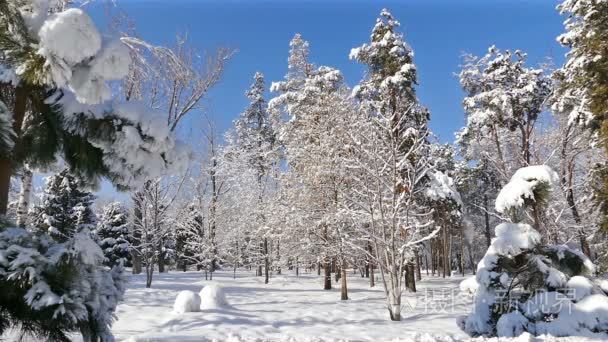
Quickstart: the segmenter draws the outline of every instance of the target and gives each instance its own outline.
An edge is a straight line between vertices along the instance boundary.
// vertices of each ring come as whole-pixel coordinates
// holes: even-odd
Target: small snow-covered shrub
[[[200,307],[201,310],[222,308],[224,307],[228,307],[229,305],[226,299],[225,294],[223,288],[215,284],[209,284],[204,287],[199,293],[201,302]]]
[[[180,291],[175,300],[173,308],[173,312],[179,314],[187,312],[196,312],[200,311],[201,301],[201,297],[197,294],[191,291],[184,290],[186,291]]]
[[[565,245],[547,245],[542,242],[541,234],[529,224],[506,222],[495,227],[495,237],[478,265],[475,281],[468,279],[462,282],[461,290],[471,292],[476,288],[473,312],[460,322],[461,328],[473,336],[487,336],[514,337],[526,332],[534,335],[549,334],[558,336],[589,335],[596,333],[608,333],[608,296],[588,278],[594,271],[594,266],[584,254]],[[525,210],[527,205],[536,206],[534,210],[540,210],[551,190],[553,171],[547,167],[528,167],[519,170],[501,192],[497,201],[497,210],[509,207]],[[512,190],[519,186],[528,190],[517,192]],[[510,202],[509,206],[501,205]]]

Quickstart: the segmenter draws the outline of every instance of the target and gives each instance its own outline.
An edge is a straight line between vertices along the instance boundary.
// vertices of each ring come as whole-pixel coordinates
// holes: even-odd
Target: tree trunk
[[[490,247],[491,243],[492,234],[490,225],[490,221],[488,209],[488,199],[487,195],[484,194],[483,200],[484,208],[485,228],[484,235],[485,235],[487,247]]]
[[[276,259],[275,260],[276,273],[280,275],[281,273],[281,269],[280,264],[281,266],[280,257],[280,243],[277,239]]]
[[[416,249],[415,254],[415,264],[416,276],[416,280],[420,281],[421,279],[421,256],[420,256],[418,251]]]
[[[267,238],[264,238],[264,253],[265,273],[265,284],[268,284],[269,282],[269,273],[270,263],[268,253],[268,242]]]
[[[412,292],[416,292],[416,282],[415,269],[415,265],[414,263],[410,263],[408,266],[409,270],[408,269],[408,273],[410,276],[410,291]]]
[[[346,263],[343,260],[341,270],[341,300],[348,300],[347,281]]]
[[[442,244],[443,244],[442,248],[443,258],[442,262],[443,264],[443,278],[444,278],[450,274],[449,256],[448,255],[449,251],[448,242],[448,238],[447,227],[443,227],[443,239]]]
[[[153,276],[154,264],[152,260],[149,260],[146,267],[146,287],[149,288],[151,287]]]
[[[165,271],[165,260],[164,253],[162,250],[162,246],[160,246],[159,249],[158,254],[159,252],[158,259],[158,269],[159,273],[164,273]]]
[[[29,207],[31,191],[32,187],[33,173],[29,167],[26,164],[23,168],[23,173],[21,179],[21,186],[18,203],[16,223],[18,227],[25,228],[27,221],[27,216]]]
[[[13,112],[13,130],[16,136],[20,136],[27,105],[27,98],[29,91],[29,87],[22,81],[15,89],[15,96]],[[13,172],[13,164],[10,157],[6,157],[0,158],[0,216],[6,215],[8,207],[8,203],[10,188],[10,179]],[[19,139],[15,139],[15,143],[17,143]],[[15,145],[13,149],[18,148]]]
[[[389,313],[390,319],[393,321],[401,321],[401,298],[399,289],[395,288],[388,288]],[[400,283],[396,278],[390,283],[397,284]],[[391,273],[391,277],[395,278],[401,276],[397,274],[393,275]]]
[[[332,289],[331,280],[331,267],[330,262],[326,259],[325,258],[324,265],[324,290],[330,290]]]
[[[566,191],[566,197],[567,203],[571,210],[574,219],[576,223],[580,228],[578,230],[579,241],[581,246],[581,250],[587,257],[591,257],[591,253],[589,243],[588,243],[586,234],[584,230],[581,225],[581,219],[574,199],[574,195],[573,191],[572,186],[569,186]],[[562,182],[565,183],[565,181]]]
[[[80,321],[78,324],[79,329],[82,337],[82,341],[85,342],[96,342],[100,341],[100,338],[96,333],[91,327],[90,323],[87,319],[87,321]]]
[[[143,196],[143,192],[136,192],[132,195],[133,207],[133,220],[131,236],[131,251],[132,273],[135,274],[142,274],[142,258],[140,252],[137,248],[141,242],[142,234],[141,230],[136,228],[135,224],[138,222],[141,223],[143,218],[143,214],[141,209]],[[144,187],[148,187],[149,183],[144,184]]]
[[[432,274],[433,276],[435,275],[436,263],[435,264],[436,259],[435,255],[436,253],[435,249],[433,246],[435,245],[434,240],[436,239],[431,239],[429,242],[430,255],[431,267]]]
[[[335,282],[338,282],[340,280],[341,276],[341,267],[339,266],[337,261],[335,261],[334,264],[335,270],[334,268],[335,276]]]

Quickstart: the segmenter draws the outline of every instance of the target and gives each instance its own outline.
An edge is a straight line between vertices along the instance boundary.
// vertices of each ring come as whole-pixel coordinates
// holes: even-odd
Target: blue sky
[[[205,103],[206,111],[213,117],[219,130],[225,131],[248,103],[243,94],[250,84],[254,73],[260,71],[265,74],[267,83],[282,79],[287,67],[288,41],[299,31],[311,45],[311,61],[319,65],[328,65],[342,70],[349,85],[354,86],[364,75],[364,67],[348,59],[350,49],[368,41],[375,19],[383,7],[388,8],[399,21],[406,40],[413,48],[419,73],[418,97],[431,111],[431,127],[443,142],[451,142],[455,131],[463,125],[464,118],[461,106],[462,94],[456,76],[463,53],[484,54],[489,46],[493,44],[502,49],[519,49],[527,53],[529,65],[536,65],[550,56],[558,66],[563,62],[565,50],[557,44],[555,38],[563,31],[562,18],[554,8],[559,2],[551,0],[408,0],[397,1],[295,0],[290,1],[184,0],[116,0],[116,6],[134,21],[142,38],[156,44],[172,44],[177,34],[188,33],[194,46],[200,50],[211,50],[221,45],[239,50],[228,65],[223,80],[209,93]],[[102,26],[106,16],[99,5],[88,5],[88,11]],[[204,125],[195,113],[192,120],[185,125],[185,130],[196,130]],[[111,194],[105,185],[102,193]],[[188,137],[194,137],[188,132],[183,133]]]

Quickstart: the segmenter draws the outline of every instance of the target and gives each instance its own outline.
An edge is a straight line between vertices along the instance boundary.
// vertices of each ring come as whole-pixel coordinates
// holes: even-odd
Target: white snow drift
[[[191,291],[184,290],[186,291],[180,291],[175,300],[173,308],[173,313],[180,314],[188,312],[196,312],[200,311],[201,299],[199,295]]]
[[[229,307],[229,303],[227,302],[223,288],[215,284],[209,284],[204,287],[199,293],[201,302],[200,305],[200,309],[203,310],[223,308]]]

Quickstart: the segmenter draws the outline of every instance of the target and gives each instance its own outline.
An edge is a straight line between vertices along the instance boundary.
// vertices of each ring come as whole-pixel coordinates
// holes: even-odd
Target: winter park
[[[150,342],[179,341],[258,341],[547,342],[608,341],[608,0],[481,0],[291,1],[267,0],[0,0],[0,341]]]

